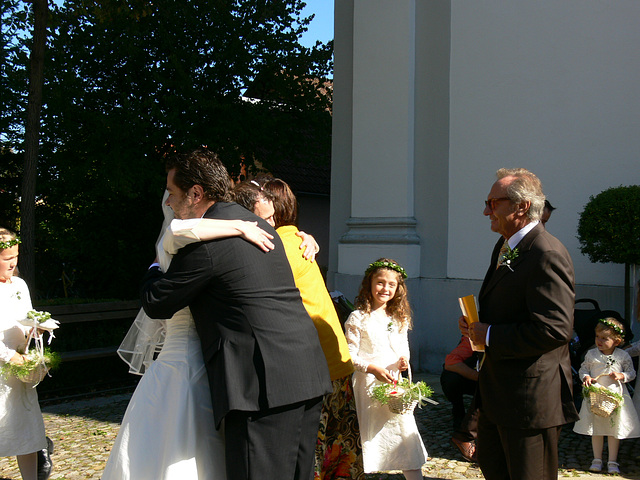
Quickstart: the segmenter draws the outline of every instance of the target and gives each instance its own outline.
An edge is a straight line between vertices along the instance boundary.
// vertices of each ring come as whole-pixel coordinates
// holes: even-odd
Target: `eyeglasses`
[[[497,202],[505,200],[511,200],[507,197],[501,197],[499,198],[490,198],[483,203],[485,203],[485,207],[488,208],[493,211],[495,209],[496,203]]]

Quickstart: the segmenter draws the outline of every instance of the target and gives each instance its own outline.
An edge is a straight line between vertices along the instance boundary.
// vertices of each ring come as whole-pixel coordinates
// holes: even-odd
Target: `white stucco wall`
[[[365,8],[386,10],[392,1],[415,9],[415,108],[413,132],[405,132],[402,138],[414,138],[414,183],[416,232],[420,239],[419,273],[408,281],[416,325],[411,334],[412,362],[416,368],[438,371],[446,354],[457,343],[458,296],[478,293],[496,237],[481,211],[498,167],[526,167],[540,177],[549,200],[556,208],[547,228],[567,246],[575,263],[578,297],[595,297],[604,309],[623,311],[623,265],[593,264],[581,254],[576,236],[579,215],[590,196],[612,186],[640,184],[640,35],[640,3],[635,0],[544,0],[533,2],[506,0],[456,0],[435,2],[431,0],[336,0],[336,38],[329,285],[354,298],[362,276],[339,270],[338,243],[348,229],[349,217],[365,215],[367,209],[350,213],[358,177],[350,166],[355,152],[364,145],[354,145],[355,118],[354,107],[366,86],[354,81],[354,17]],[[392,32],[387,29],[369,47],[383,56],[393,57]],[[371,172],[385,159],[369,150]],[[352,245],[349,255],[366,254],[368,245]],[[392,101],[396,92],[390,88],[384,101]],[[368,10],[363,18],[376,14]]]
[[[449,244],[447,276],[457,278],[482,278],[486,269],[486,253],[496,239],[481,212],[496,169],[503,166],[529,168],[541,178],[547,197],[557,208],[547,226],[567,246],[574,260],[577,284],[623,285],[623,265],[593,264],[579,252],[579,243],[576,237],[579,215],[590,196],[612,186],[640,184],[640,27],[640,1],[547,0],[531,2],[461,0],[452,2],[450,129]]]

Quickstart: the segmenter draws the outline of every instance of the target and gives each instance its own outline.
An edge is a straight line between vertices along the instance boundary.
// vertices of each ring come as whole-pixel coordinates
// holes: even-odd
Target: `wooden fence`
[[[130,301],[124,301],[84,304],[49,306],[43,308],[50,313],[53,318],[59,321],[62,325],[69,324],[121,319],[129,319],[132,321],[136,316],[140,308],[140,300],[134,300]],[[104,357],[114,355],[119,345],[109,345],[95,348],[81,350],[62,352],[60,354],[63,361],[69,361],[90,359]]]

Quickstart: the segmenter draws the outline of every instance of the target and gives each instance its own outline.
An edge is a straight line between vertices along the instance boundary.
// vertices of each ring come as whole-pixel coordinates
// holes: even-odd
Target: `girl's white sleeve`
[[[10,360],[16,352],[16,351],[7,347],[4,343],[0,341],[0,360],[2,363],[6,363],[10,361]]]
[[[621,373],[623,373],[625,378],[624,377],[623,383],[629,382],[636,378],[636,372],[633,366],[633,362],[629,354],[625,350],[618,349],[620,352],[620,365]]]
[[[401,345],[399,345],[399,352],[400,356],[404,356],[408,361],[410,358],[410,350],[408,338],[408,328],[404,328],[404,329],[400,331],[401,343]]]
[[[592,349],[586,352],[585,358],[580,367],[579,372],[579,378],[583,383],[586,375],[591,376],[591,365],[593,358]]]
[[[360,348],[361,336],[363,320],[363,313],[357,310],[352,312],[345,323],[345,335],[348,345],[349,350],[355,369],[361,372],[366,373],[369,363],[362,359],[359,354]]]

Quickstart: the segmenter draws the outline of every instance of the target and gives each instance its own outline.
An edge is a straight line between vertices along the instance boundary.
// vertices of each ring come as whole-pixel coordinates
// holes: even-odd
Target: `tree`
[[[592,262],[612,263],[621,263],[625,265],[625,317],[629,322],[631,318],[630,275],[630,264],[640,264],[640,185],[622,186],[610,188],[595,196],[591,196],[580,216],[578,228],[578,237],[583,255],[587,255]]]
[[[173,0],[88,1],[70,0],[60,7],[53,5],[42,114],[42,141],[39,167],[37,216],[39,273],[36,279],[41,295],[54,295],[60,290],[61,278],[70,277],[75,295],[129,298],[137,294],[138,281],[153,256],[152,248],[160,223],[159,203],[164,185],[163,156],[167,151],[205,145],[217,150],[231,172],[240,173],[240,166],[270,165],[282,158],[329,160],[330,145],[330,97],[317,95],[317,85],[299,79],[326,76],[331,69],[331,45],[321,45],[308,50],[297,43],[310,19],[299,18],[303,3],[299,0],[264,0],[188,2]],[[241,95],[261,72],[271,72],[269,87],[277,92],[278,101],[247,102]]]
[[[16,0],[0,0],[0,226],[17,231],[19,226],[19,203],[24,157],[15,150],[15,145],[22,141],[24,129],[23,123],[26,101],[26,95],[23,91],[26,84],[27,53],[23,46],[23,39],[18,35],[27,29],[28,6]]]
[[[35,211],[37,166],[39,147],[40,115],[42,104],[42,95],[44,79],[44,59],[46,40],[48,9],[48,0],[32,0],[34,24],[31,50],[30,65],[29,88],[25,131],[24,154],[24,167],[21,196],[21,230],[22,240],[21,259],[22,275],[28,284],[33,284],[35,276]]]

